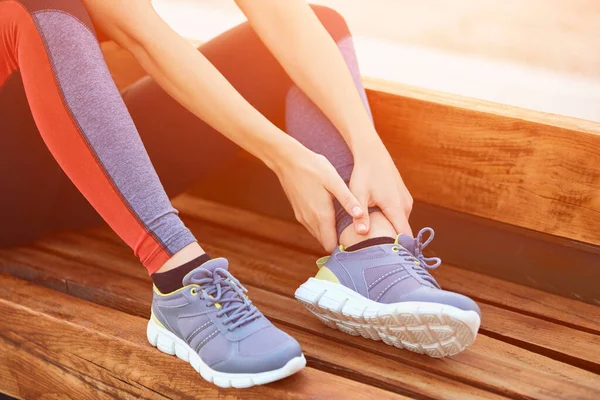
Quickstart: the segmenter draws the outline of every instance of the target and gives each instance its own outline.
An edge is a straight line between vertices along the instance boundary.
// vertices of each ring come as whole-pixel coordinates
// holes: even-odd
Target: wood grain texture
[[[369,98],[378,132],[392,155],[413,197],[424,202],[530,229],[594,244],[600,246],[600,231],[596,228],[600,222],[600,124],[526,110],[379,81],[368,81]]]
[[[187,225],[211,254],[221,254],[228,258],[236,267],[236,274],[243,282],[288,296],[309,277],[316,274],[315,257],[292,249],[287,249],[264,241],[247,238],[240,240],[238,234],[217,228],[209,227],[187,219]],[[529,343],[580,360],[574,364],[581,366],[586,366],[595,371],[600,372],[600,335],[582,332],[550,322],[518,314],[490,304],[481,304],[483,316],[482,325],[482,332],[493,332],[518,341],[526,348]],[[502,281],[496,281],[494,286],[502,288]],[[445,285],[444,281],[440,278],[440,284]],[[596,307],[596,312],[600,312],[600,307]],[[470,284],[465,281],[465,286]],[[571,343],[576,340],[577,344]]]
[[[177,358],[160,353],[147,343],[143,335],[147,320],[93,304],[5,275],[0,275],[0,316],[4,323],[0,338],[1,367],[4,372],[1,376],[0,383],[7,393],[28,399],[63,398],[151,398],[196,398],[200,392],[205,399],[228,398],[262,399],[267,397],[280,399],[315,398],[349,398],[354,395],[365,399],[375,396],[387,399],[401,399],[406,397],[317,370],[310,367],[287,379],[264,386],[257,386],[242,392],[231,389],[220,389],[202,380],[191,367],[183,365]]]
[[[537,352],[544,351],[551,356],[594,371],[600,371],[600,307],[583,304],[449,266],[444,266],[436,276],[445,288],[468,294],[479,300],[483,296],[484,302],[481,306],[484,316],[482,331],[495,337],[510,341],[524,348],[535,348]],[[244,282],[286,295],[292,293],[306,278],[314,273],[314,255],[247,237],[240,241],[238,233],[188,220],[188,225],[211,254],[222,254],[235,264],[243,267],[236,273]],[[64,234],[41,242],[36,245],[44,250],[57,253],[70,260],[78,260],[85,263],[97,263],[95,254],[105,254],[101,264],[118,275],[123,273],[123,258],[129,258],[135,262],[127,248],[119,246],[107,246],[91,237],[75,234]],[[283,237],[274,226],[270,226],[266,217],[242,221],[243,226],[261,226],[277,237]],[[578,330],[561,324],[563,318],[583,323],[586,328]],[[118,244],[119,239],[110,232],[103,230],[98,234]],[[523,315],[519,312],[529,304],[532,315]],[[132,268],[129,272],[140,277],[144,274]],[[292,226],[285,230],[293,240]],[[536,317],[535,310],[541,310],[542,319]],[[280,270],[280,265],[287,265],[285,269]],[[243,212],[239,211],[236,215],[241,216]],[[513,291],[506,290],[505,285]],[[277,221],[279,226],[284,222]]]
[[[591,333],[562,325],[558,315],[569,315],[547,305],[543,310],[554,322],[519,313],[517,308],[507,309],[498,304],[496,299],[504,299],[507,295],[503,281],[483,276],[485,284],[473,285],[476,279],[469,279],[469,272],[451,266],[455,271],[446,274],[450,282],[456,282],[456,288],[446,285],[445,277],[436,275],[443,286],[460,292],[464,289],[478,299],[481,293],[490,291],[498,298],[490,297],[488,301],[480,304],[483,313],[482,332],[491,336],[581,367],[600,373],[600,319],[592,320],[600,311],[600,307],[588,306],[578,312],[584,312],[589,308],[591,316],[586,314],[583,321],[596,328]],[[257,239],[246,238],[241,242],[237,233],[188,220],[188,225],[210,253],[226,256],[237,267],[235,274],[247,284],[289,296],[307,277],[314,273],[314,256],[300,251],[285,248]],[[118,244],[119,240],[111,231],[99,230],[85,236],[80,234],[65,234],[39,242],[36,246],[43,251],[37,255],[43,258],[45,252],[52,252],[68,260],[74,260],[86,264],[99,265],[117,276],[125,274],[142,279],[146,276],[140,268],[123,269],[124,260],[129,260],[129,266],[138,264],[127,248]],[[537,293],[521,287],[520,297],[513,295],[512,304],[531,302]],[[18,260],[21,252],[13,251],[7,257]],[[563,306],[560,299],[550,298],[549,303]],[[96,240],[97,235],[110,241],[112,245]],[[459,282],[455,279],[460,273],[467,274]],[[570,309],[576,309],[579,304],[570,304]],[[22,249],[25,254],[31,253],[31,249]],[[99,261],[97,254],[104,254]],[[533,302],[534,307],[540,304]],[[573,301],[562,299],[568,303]]]
[[[444,261],[498,278],[511,281],[565,297],[600,306],[600,291],[596,282],[600,281],[600,247],[495,221],[421,202],[416,202],[410,217],[411,226],[416,227],[430,226],[435,228],[436,236],[434,241],[428,249],[429,253],[441,256]]]
[[[600,319],[594,319],[600,312],[600,307],[586,305],[580,313],[590,312],[581,319],[595,329],[591,333],[562,325],[557,315],[568,315],[547,306],[544,310],[555,322],[521,314],[516,307],[512,310],[503,308],[497,301],[507,297],[503,281],[488,278],[485,284],[473,286],[469,276],[470,272],[451,267],[456,270],[446,274],[457,288],[447,285],[443,276],[437,276],[443,287],[461,292],[465,291],[477,298],[491,289],[496,298],[490,296],[488,302],[480,304],[483,313],[482,332],[528,349],[532,349],[550,356],[593,371],[600,372]],[[239,241],[240,234],[221,228],[187,220],[187,224],[194,232],[208,253],[226,256],[237,267],[236,274],[243,282],[288,296],[309,276],[314,273],[314,256],[300,251],[286,248],[257,239],[246,237]],[[117,273],[123,273],[123,258],[129,258],[134,262],[128,249],[117,245],[119,239],[109,231],[103,230],[91,234],[115,240],[115,247],[106,249],[107,256],[98,262],[96,254],[104,253],[98,246],[106,248],[106,244],[94,244],[94,239],[75,234],[66,234],[42,241],[38,245],[46,251],[53,251],[68,259],[95,264],[99,262],[106,268]],[[531,302],[528,288],[521,288],[520,297],[514,296],[511,302],[516,305]],[[560,298],[550,299],[550,303],[561,305],[562,300],[570,304],[570,310],[577,309],[580,303]],[[466,274],[458,283],[455,275]],[[131,269],[130,273],[141,276],[137,269]],[[531,298],[535,297],[537,291],[531,291]],[[261,222],[261,227],[269,226]]]
[[[469,350],[452,359],[434,360],[365,339],[352,339],[352,347],[388,358],[404,365],[408,365],[476,387],[511,397],[550,398],[572,397],[591,398],[600,394],[600,383],[598,376],[567,364],[505,342],[501,338],[491,338],[485,331]],[[134,308],[145,315],[150,301],[148,279],[137,261],[112,233],[105,229],[80,235],[61,235],[58,247],[51,241],[40,242],[35,250],[16,249],[1,253],[2,265],[14,265],[13,271],[24,275],[43,277],[45,268],[50,268],[50,275],[66,277],[66,289],[75,288],[77,295],[98,302],[119,303],[121,295],[125,299],[123,308],[130,307],[129,303],[137,300],[140,304]],[[252,298],[262,311],[271,318],[285,325],[335,342],[327,345],[335,353],[339,343],[349,343],[348,335],[326,328],[290,296],[295,287],[305,279],[308,265],[312,273],[314,256],[281,247],[256,240],[242,239],[233,234],[210,242],[206,247],[211,253],[227,256],[233,264],[234,272],[250,289]],[[524,329],[533,341],[536,327],[542,332],[549,326],[549,334],[557,333],[555,341],[572,339],[585,341],[576,330],[569,330],[575,336],[563,336],[564,332],[556,331],[552,325],[535,319],[525,321],[529,328],[505,313],[493,317],[510,331]],[[350,368],[334,355],[307,352],[313,361],[340,371]],[[350,369],[356,374],[384,386],[390,384],[382,380],[369,362]],[[105,253],[113,256],[104,259],[102,251],[88,249],[88,244],[95,238],[104,243]],[[217,228],[204,225],[206,237],[223,236]],[[43,255],[54,249],[54,258],[46,261]],[[416,388],[412,385],[411,390],[426,391],[422,386]],[[302,346],[318,346],[303,341]],[[485,317],[488,311],[484,309],[484,325],[488,324]],[[547,334],[543,334],[543,340],[549,340]],[[35,273],[25,271],[33,268]]]
[[[448,399],[500,399],[498,395],[409,365],[400,364],[396,361],[343,343],[333,342],[322,337],[300,329],[288,326],[281,327],[295,337],[301,344],[310,364],[322,370],[398,393],[410,396],[424,396]],[[98,266],[94,267],[84,263],[78,267],[65,260],[55,259],[44,260],[43,254],[34,252],[26,255],[22,254],[23,260],[19,270],[15,272],[27,278],[31,276],[31,271],[35,270],[37,275],[51,276],[61,271],[65,282],[65,292],[99,304],[113,306],[120,303],[119,308],[129,307],[132,297],[138,303],[136,308],[131,308],[128,312],[148,319],[151,299],[149,279],[145,276],[138,278],[119,276]],[[267,298],[262,302],[278,301],[278,296],[267,293]],[[45,262],[53,266],[47,269],[39,266]],[[293,303],[296,307],[300,306],[291,299],[284,299],[288,303]],[[144,332],[140,331],[138,340],[142,340]],[[27,266],[27,262],[37,265],[35,267]],[[251,289],[261,293],[261,289]],[[99,284],[102,279],[105,283]],[[438,395],[441,390],[443,395]]]
[[[432,272],[445,288],[463,293],[484,302],[506,309],[513,310],[557,323],[564,323],[573,328],[600,334],[600,307],[583,303],[524,286],[494,278],[486,275],[456,267],[452,265],[445,264]],[[325,254],[320,245],[300,224],[269,217],[249,211],[227,206],[186,194],[175,198],[173,204],[185,217],[204,222],[205,224],[221,226],[244,237],[255,237],[319,257]],[[198,226],[198,232],[206,228]],[[305,262],[309,262],[308,256]]]
[[[438,387],[445,390],[435,398],[461,398],[471,394],[475,397],[482,396],[476,389],[462,386],[461,382],[503,394],[512,398],[526,397],[533,398],[558,398],[578,395],[582,398],[593,398],[593,376],[562,363],[519,349],[496,340],[481,336],[478,340],[483,342],[483,347],[479,350],[472,349],[455,359],[433,360],[411,353],[394,349],[380,343],[367,340],[359,340],[351,344],[359,356],[364,351],[388,358],[388,361],[371,357],[363,361],[377,361],[375,365],[386,366],[399,365],[393,370],[387,371],[388,381],[394,381],[406,391],[418,387],[420,393],[428,387]],[[252,297],[257,305],[272,319],[285,325],[285,329],[299,339],[311,363],[316,363],[323,368],[329,368],[337,374],[361,375],[361,379],[369,378],[369,384],[382,385],[376,378],[378,369],[369,362],[346,362],[339,354],[345,354],[348,337],[343,333],[329,329],[306,312],[295,300],[254,287],[249,286]],[[79,269],[72,271],[71,280],[78,274],[79,286],[87,288],[79,293],[99,301],[113,296],[112,303],[124,293],[112,292],[112,287],[87,287],[84,281],[91,273],[103,274],[103,265],[82,265]],[[438,383],[438,376],[431,380],[414,370],[427,371],[449,378]],[[410,376],[421,377],[415,382],[405,382],[406,368],[400,366],[413,366]],[[130,285],[126,295],[130,296],[141,285]],[[308,333],[312,339],[305,341],[298,330]],[[139,266],[133,262],[121,265],[140,270]],[[310,351],[318,348],[329,349],[324,354]],[[553,381],[548,389],[544,388],[549,375]],[[148,315],[149,300],[146,300],[144,316]],[[520,371],[519,377],[512,377],[511,373],[516,370]],[[333,341],[328,343],[316,338],[325,338]],[[144,292],[150,286],[146,278]],[[133,278],[125,278],[124,283],[131,282]],[[140,292],[137,297],[144,297]],[[114,274],[109,272],[109,278]],[[39,260],[34,261],[39,265]]]

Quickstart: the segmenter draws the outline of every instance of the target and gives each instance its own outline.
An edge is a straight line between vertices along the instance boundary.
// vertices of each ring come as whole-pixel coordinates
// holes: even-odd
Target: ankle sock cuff
[[[390,237],[377,237],[375,238],[371,238],[361,242],[355,244],[345,249],[345,251],[354,251],[362,249],[368,247],[378,245],[387,244],[391,244],[395,243],[395,239]]]
[[[206,253],[169,271],[159,273],[157,272],[151,275],[154,284],[161,293],[170,293],[183,287],[183,279],[188,273],[212,258]]]

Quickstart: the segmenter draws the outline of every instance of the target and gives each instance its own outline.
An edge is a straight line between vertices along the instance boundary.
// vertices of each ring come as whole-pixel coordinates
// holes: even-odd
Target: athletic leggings
[[[174,101],[149,77],[142,78],[120,94],[107,69],[88,14],[79,0],[0,0],[0,188],[0,245],[5,247],[30,242],[50,232],[85,227],[98,223],[98,213],[131,248],[151,275],[174,253],[196,240],[182,222],[169,200],[239,151],[238,147]],[[339,133],[322,113],[291,81],[248,24],[241,24],[198,48],[250,103],[274,123],[312,150],[327,157],[345,181],[349,181],[353,166],[352,154]],[[337,43],[355,79],[359,92],[367,105],[348,28],[340,15],[327,7],[312,8]],[[336,216],[338,232],[353,222],[336,201]]]

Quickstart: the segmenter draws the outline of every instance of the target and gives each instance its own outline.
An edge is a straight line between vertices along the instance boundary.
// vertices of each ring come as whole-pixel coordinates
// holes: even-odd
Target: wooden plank
[[[0,275],[0,316],[5,324],[1,333],[2,370],[8,372],[0,377],[3,390],[8,387],[8,393],[26,398],[44,398],[50,393],[54,396],[66,395],[75,398],[147,398],[194,398],[200,393],[206,398],[267,398],[346,398],[357,395],[361,398],[376,396],[388,399],[398,399],[406,397],[310,368],[281,381],[240,391],[233,389],[220,389],[206,382],[191,368],[183,368],[178,359],[158,352],[142,339],[147,320],[80,300],[6,275]]]
[[[470,383],[483,385],[487,387],[489,378],[492,378],[492,389],[499,390],[495,386],[502,382],[507,385],[501,392],[511,397],[520,397],[516,394],[523,390],[522,386],[526,384],[526,392],[534,398],[547,398],[548,396],[536,386],[532,387],[528,379],[534,379],[526,373],[527,380],[523,381],[510,379],[506,383],[507,377],[493,377],[500,372],[512,373],[515,368],[528,370],[527,364],[519,361],[517,365],[507,366],[504,361],[497,360],[498,354],[510,354],[510,360],[515,354],[530,361],[528,353],[504,347],[502,343],[492,340],[492,346],[487,345],[485,351],[493,354],[490,361],[490,356],[478,354],[475,359],[457,359],[457,363],[445,359],[443,364],[418,355],[402,351],[397,352],[385,345],[367,340],[360,340],[352,346],[372,352],[377,352],[394,359],[396,363],[414,365],[420,369],[428,371],[433,366],[432,372],[448,375],[453,379],[465,380]],[[334,350],[338,349],[339,343],[347,343],[347,336],[340,332],[331,330],[306,313],[301,305],[289,298],[278,296],[260,289],[251,287],[252,297],[262,310],[268,315],[287,324],[299,326],[317,336],[334,338],[338,343],[332,343],[325,346]],[[545,370],[553,371],[552,376],[560,372],[560,376],[575,380],[579,384],[587,385],[585,381],[573,374],[574,369],[564,364],[553,365],[550,359],[550,363],[534,359],[536,365],[546,365]],[[77,279],[87,279],[92,274],[102,274],[104,269],[103,261],[100,257],[96,262],[91,262],[87,265],[83,264],[70,273],[81,276]],[[105,299],[109,297],[116,297],[120,295],[112,292],[112,282],[106,282],[109,287],[91,288],[80,292],[91,296],[96,299]],[[138,263],[134,259],[129,262],[121,262],[122,266],[140,270]],[[140,285],[132,285],[126,282],[127,289],[127,296],[131,296],[131,292],[139,289]],[[558,384],[561,388],[558,393],[569,392],[570,388]],[[490,365],[495,365],[499,362],[502,364],[494,370],[490,369]],[[323,356],[319,354],[315,355],[308,353],[310,358],[314,356],[322,360]],[[112,271],[108,271],[108,281],[112,276]],[[35,264],[39,265],[40,261],[35,259]],[[334,355],[333,360],[341,360]],[[145,312],[147,316],[148,299]],[[337,366],[336,370],[340,371],[341,366]],[[518,388],[517,392],[513,392],[514,387]],[[456,374],[456,370],[460,370],[461,374]],[[302,341],[303,347],[308,345]],[[145,295],[139,294],[139,299]],[[296,334],[291,329],[289,333]],[[545,375],[539,375],[538,380]],[[553,388],[553,393],[559,389]],[[74,286],[68,283],[68,287]],[[477,380],[482,379],[483,383]]]
[[[486,303],[480,303],[484,317],[482,324],[482,332],[492,336],[572,364],[596,372],[600,372],[600,334],[579,331],[556,323],[511,311]],[[226,256],[235,266],[242,265],[241,270],[236,268],[236,275],[246,284],[264,288],[288,296],[311,274],[313,257],[293,250],[281,249],[275,245],[263,243],[246,238],[243,247],[238,242],[237,235],[217,228],[203,226],[195,231],[202,232],[198,237],[209,252]],[[95,254],[108,254],[101,259],[105,269],[120,275],[127,274],[133,277],[146,278],[141,268],[123,269],[123,259],[135,260],[124,246],[111,245],[95,242],[94,238],[76,234],[64,234],[52,239],[47,239],[36,245],[45,251],[53,251],[70,260],[78,260],[84,263],[97,263]],[[491,281],[489,286],[496,288],[498,295],[502,295],[503,283]],[[247,260],[261,260],[260,266]],[[278,276],[280,280],[269,279],[270,275]],[[463,287],[470,287],[469,282],[464,282]],[[285,270],[280,270],[280,265],[286,265]],[[107,237],[117,238],[110,232]],[[478,289],[469,288],[472,292]]]
[[[368,80],[369,98],[378,131],[396,162],[406,184],[415,199],[459,211],[547,233],[593,244],[600,245],[600,199],[600,123],[553,115],[376,80]]]
[[[518,345],[524,348],[533,349],[557,359],[594,371],[600,371],[600,338],[598,325],[600,319],[593,320],[595,315],[600,314],[600,307],[588,306],[595,314],[585,316],[585,321],[598,328],[591,333],[587,331],[580,332],[561,324],[521,314],[519,312],[503,309],[494,304],[480,303],[483,315],[482,332]],[[188,224],[197,234],[198,238],[209,252],[226,256],[235,264],[248,265],[250,260],[262,260],[262,267],[252,264],[250,268],[235,272],[244,282],[288,295],[313,272],[313,256],[292,250],[282,249],[275,245],[247,238],[240,244],[236,233],[214,227],[192,225]],[[37,245],[48,251],[56,251],[70,259],[92,262],[91,255],[103,253],[107,255],[104,259],[108,268],[118,273],[123,273],[119,257],[130,257],[130,251],[123,247],[108,248],[104,250],[91,238],[75,234],[64,234],[44,241]],[[449,277],[459,288],[475,294],[492,291],[494,295],[502,298],[507,297],[503,282],[481,275],[484,283],[479,286],[473,287],[468,279],[456,282],[456,273],[450,270]],[[528,289],[524,289],[519,297],[513,299],[513,303],[524,303],[528,297]],[[269,271],[270,266],[288,265],[284,271]],[[546,311],[554,312],[553,319],[560,322],[553,309],[544,304]],[[276,275],[281,279],[275,282],[269,275]],[[136,269],[131,271],[138,277],[142,273]],[[562,305],[561,299],[555,299],[555,303]],[[571,308],[575,309],[579,304],[570,304]],[[439,280],[445,286],[443,275]],[[265,269],[259,276],[258,269]],[[244,221],[244,226],[253,226]],[[269,226],[260,222],[263,228]],[[111,232],[108,237],[114,237]],[[534,308],[540,304],[534,303]]]
[[[463,293],[483,302],[543,319],[592,333],[600,334],[600,307],[583,303],[524,286],[505,281],[450,265],[446,264],[432,272],[445,288]],[[187,218],[195,219],[209,224],[222,226],[231,231],[237,231],[241,236],[258,238],[290,247],[315,256],[321,256],[323,251],[317,241],[299,224],[257,214],[253,212],[227,206],[185,194],[175,198],[173,205]],[[206,228],[198,226],[193,232],[200,232]],[[309,262],[311,257],[306,257],[304,262]]]
[[[198,240],[214,254],[223,254],[236,266],[236,275],[244,282],[286,295],[293,293],[298,286],[315,273],[314,256],[288,249],[266,242],[249,238],[239,241],[239,234],[187,221],[187,225],[195,232]],[[519,341],[525,347],[532,344],[576,359],[575,365],[584,366],[600,372],[600,335],[579,331],[546,321],[525,316],[485,303],[480,305],[483,313],[482,332],[494,332]],[[503,281],[498,281],[494,284],[501,290]],[[578,337],[577,345],[572,343],[574,337]],[[257,260],[251,264],[243,260]],[[596,312],[600,314],[600,308],[596,307]]]
[[[566,297],[600,306],[600,292],[596,283],[600,280],[600,247],[499,222],[424,203],[419,202],[414,205],[410,220],[412,227],[430,226],[435,228],[436,238],[429,250],[441,255],[444,261],[492,276],[522,284]],[[568,265],[568,274],[564,269]]]
[[[363,339],[353,339],[353,347],[385,356],[407,365],[411,365],[479,387],[512,397],[519,397],[523,396],[535,398],[572,397],[577,394],[584,398],[592,398],[600,393],[600,382],[598,376],[568,365],[480,334],[474,346],[457,357],[443,360],[433,360],[405,351],[398,351],[381,343]],[[254,287],[251,287],[251,294],[256,304],[270,317],[276,320],[323,337],[331,338],[342,343],[348,343],[347,335],[327,328],[307,312],[293,299]],[[289,262],[282,267],[277,267],[276,260],[270,259],[261,263],[248,262],[248,257],[243,247],[243,241],[232,242],[236,247],[237,258],[232,254],[228,256],[235,266],[235,272],[242,280],[260,285],[271,284],[277,288],[282,281],[278,279],[283,276],[283,292],[288,295],[291,287],[299,280],[288,273],[298,265]],[[99,253],[82,251],[81,257],[87,257],[76,271],[83,274],[82,280],[94,271],[101,271],[106,268],[110,269],[114,262],[106,262]],[[139,275],[141,270],[138,261],[124,253],[123,259],[119,264],[121,269],[132,269],[127,275]],[[5,258],[9,255],[1,254],[5,265],[12,261]],[[127,295],[130,296],[132,285],[128,285]],[[39,260],[31,260],[30,264],[40,264]],[[220,250],[220,246],[213,246],[213,250]],[[73,254],[65,254],[65,258],[71,258]],[[89,272],[82,272],[87,264]],[[105,294],[95,296],[101,298],[109,295]],[[286,286],[285,281],[293,282]],[[256,245],[249,242],[248,246]],[[22,264],[24,260],[16,261]],[[290,255],[284,252],[283,256]],[[15,251],[9,253],[14,255]]]
[[[234,265],[243,267],[236,270],[236,274],[243,282],[288,296],[309,276],[314,272],[314,256],[246,237],[241,244],[237,234],[216,227],[198,226],[188,221],[188,226],[192,229],[205,248],[211,253],[226,256]],[[533,349],[557,359],[593,371],[600,372],[600,334],[581,331],[552,322],[500,308],[492,304],[480,303],[483,315],[482,332],[528,349]],[[98,251],[84,251],[89,245],[91,239],[71,234],[44,241],[40,246],[47,250],[58,250],[64,257],[72,259],[82,259],[86,262],[94,262],[91,258]],[[498,296],[504,296],[502,281],[492,280],[488,286],[496,288]],[[468,280],[461,284],[476,294],[478,290],[485,291],[486,287],[472,288]],[[113,265],[122,265],[122,262],[108,259],[108,269]],[[122,257],[129,257],[129,250],[123,248]],[[590,306],[596,313],[600,313],[600,307]],[[600,320],[592,320],[597,326]],[[115,237],[110,232],[107,237]],[[106,252],[115,253],[116,249]],[[524,302],[523,298],[519,298],[519,302]]]
[[[501,396],[411,365],[406,365],[384,356],[374,354],[347,344],[333,341],[305,330],[290,326],[289,321],[283,328],[300,342],[311,366],[339,375],[364,382],[394,392],[411,396],[452,399],[500,398]],[[22,278],[39,282],[52,287],[62,287],[62,291],[86,300],[125,311],[131,314],[148,318],[151,299],[151,295],[149,278],[143,273],[137,273],[118,275],[103,265],[82,264],[34,249],[17,249],[10,260],[3,259],[1,270]],[[264,312],[270,302],[279,302],[281,297],[257,288],[251,288],[254,297],[259,297],[261,308]],[[125,270],[143,271],[133,260],[127,260]],[[302,312],[301,306],[291,299],[284,298],[285,303],[295,306],[297,311]],[[62,285],[51,284],[53,280],[62,281]],[[18,266],[10,269],[8,265]],[[340,360],[344,360],[344,364],[340,365]]]

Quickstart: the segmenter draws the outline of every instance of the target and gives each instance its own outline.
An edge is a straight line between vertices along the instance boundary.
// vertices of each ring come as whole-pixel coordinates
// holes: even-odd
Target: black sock
[[[183,286],[182,281],[185,276],[188,273],[201,265],[210,259],[209,255],[206,253],[188,262],[166,272],[156,273],[152,274],[151,277],[155,285],[161,293],[167,294],[179,289]]]
[[[345,249],[345,251],[354,251],[362,249],[367,247],[384,244],[393,244],[395,241],[395,239],[391,237],[378,237],[374,238],[371,238],[361,242],[355,244]]]

